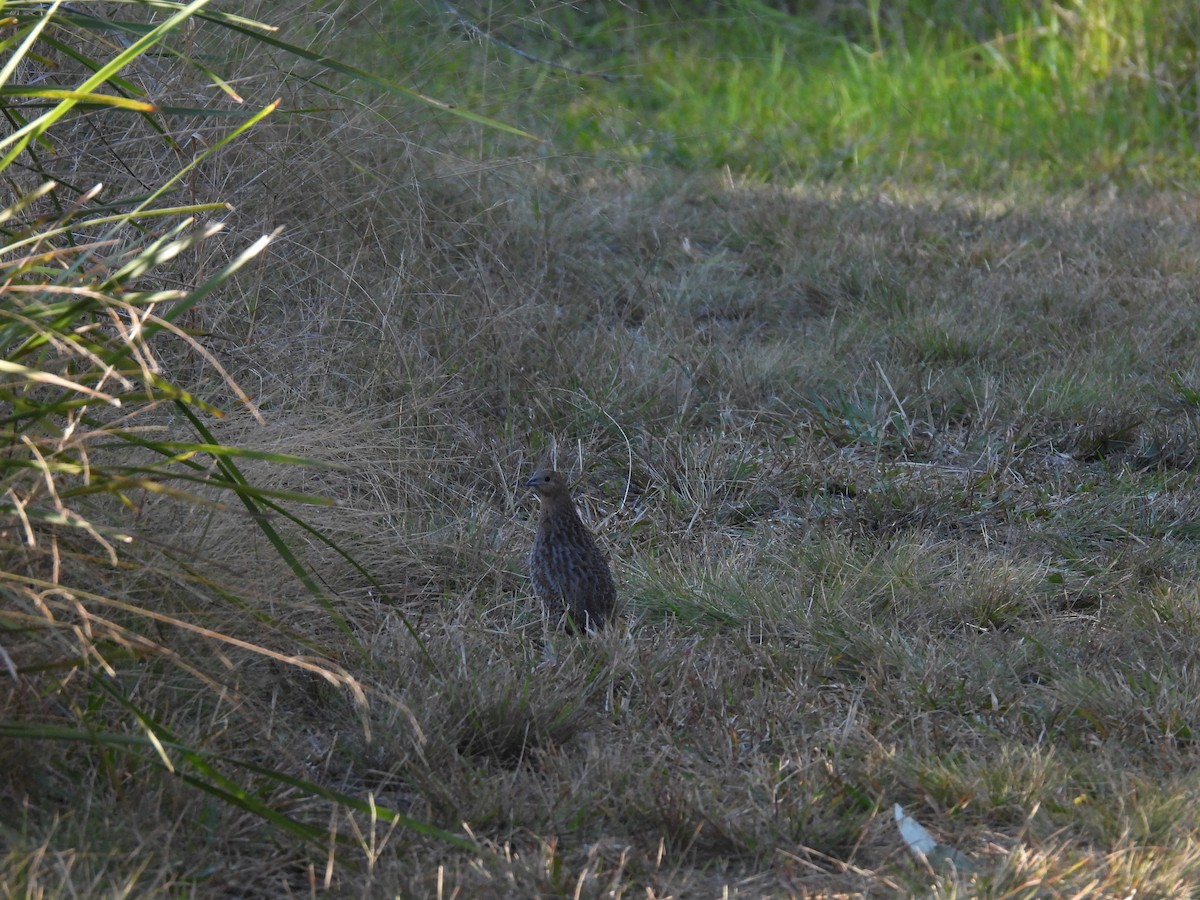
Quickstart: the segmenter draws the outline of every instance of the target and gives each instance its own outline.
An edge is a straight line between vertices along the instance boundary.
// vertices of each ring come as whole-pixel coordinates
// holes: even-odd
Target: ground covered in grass
[[[334,464],[300,471],[247,462],[254,483],[332,496],[340,505],[303,516],[362,569],[305,530],[278,523],[332,602],[323,608],[232,508],[184,515],[164,497],[147,497],[136,513],[150,539],[127,552],[159,576],[114,571],[82,549],[68,561],[130,601],[183,616],[242,645],[160,625],[152,637],[164,651],[120,662],[111,693],[40,695],[35,678],[4,685],[5,716],[128,733],[128,749],[44,740],[0,743],[5,893],[104,896],[748,896],[1185,896],[1200,879],[1200,689],[1200,481],[1196,476],[1200,413],[1200,205],[1192,192],[1110,182],[1104,191],[948,190],[943,184],[794,183],[536,152],[477,161],[411,126],[409,105],[379,102],[275,118],[204,171],[194,190],[235,194],[234,237],[286,226],[263,260],[189,323],[264,411],[265,426],[237,413],[212,426],[219,439]],[[547,632],[522,571],[536,506],[519,486],[533,468],[552,462],[575,478],[581,507],[613,562],[622,602],[619,628],[588,640]],[[192,788],[184,758],[135,743],[143,731],[118,698],[130,697],[229,780],[227,797]],[[896,802],[959,854],[962,872],[925,865],[911,856],[892,818]],[[316,847],[277,825],[243,795],[324,830]],[[196,364],[191,387],[216,396],[222,381]],[[254,767],[286,773],[294,791]],[[314,106],[299,86],[292,107]]]

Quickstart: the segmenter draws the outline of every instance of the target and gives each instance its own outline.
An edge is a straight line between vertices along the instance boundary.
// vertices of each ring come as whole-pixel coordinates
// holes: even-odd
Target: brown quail
[[[529,558],[529,569],[535,593],[555,620],[564,616],[568,631],[577,632],[604,627],[613,616],[615,603],[615,585],[607,562],[587,528],[578,516],[564,477],[555,470],[544,469],[535,472],[525,484],[539,495],[541,502],[540,520]]]

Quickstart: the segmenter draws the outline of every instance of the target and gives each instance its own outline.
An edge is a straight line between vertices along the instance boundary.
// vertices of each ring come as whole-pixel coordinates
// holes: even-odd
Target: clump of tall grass
[[[206,10],[207,0],[185,3],[7,5],[0,85],[0,109],[11,130],[0,142],[0,166],[10,193],[0,215],[0,681],[0,755],[16,796],[40,806],[56,795],[66,802],[100,802],[127,778],[169,778],[214,800],[213,821],[246,814],[325,848],[326,829],[282,808],[285,792],[367,808],[289,773],[266,753],[231,754],[224,721],[247,701],[223,671],[267,664],[327,682],[362,709],[364,688],[326,653],[288,628],[294,611],[272,611],[244,591],[225,562],[172,539],[170,523],[241,512],[275,560],[276,578],[295,579],[290,602],[348,628],[276,522],[315,531],[286,507],[330,501],[303,492],[258,486],[246,475],[246,467],[312,465],[295,454],[230,446],[215,439],[211,422],[224,416],[262,417],[195,329],[200,303],[218,296],[272,239],[266,234],[231,249],[220,240],[225,202],[196,200],[196,172],[277,108],[277,102],[249,109],[226,80],[201,61],[194,34],[202,28],[316,58],[271,36],[272,29],[248,18]],[[140,190],[116,193],[102,184],[76,183],[63,157],[85,167],[97,139],[109,143],[112,155]],[[19,884],[44,887],[28,857],[13,864]],[[203,80],[183,104],[179,85],[197,72]],[[253,634],[232,625],[237,610],[251,611]],[[423,825],[383,810],[384,821]]]

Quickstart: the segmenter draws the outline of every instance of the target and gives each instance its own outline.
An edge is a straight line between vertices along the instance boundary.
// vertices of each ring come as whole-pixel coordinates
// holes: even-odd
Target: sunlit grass
[[[996,18],[963,22],[957,8],[909,8],[901,18],[885,14],[817,20],[784,14],[759,3],[712,4],[711,15],[678,20],[653,9],[636,13],[622,7],[589,16],[559,9],[541,19],[571,40],[572,54],[513,9],[458,7],[498,42],[481,41],[465,54],[426,60],[419,77],[493,113],[511,116],[554,141],[559,150],[697,170],[728,166],[735,174],[789,180],[927,183],[974,190],[1026,185],[1057,189],[1114,183],[1162,186],[1197,176],[1193,143],[1197,122],[1197,96],[1189,72],[1194,69],[1200,19],[1183,3],[1109,3],[1002,7]],[[454,17],[397,12],[414,27],[457,27]],[[543,63],[523,59],[499,41],[530,53]],[[570,65],[576,73],[555,70],[546,61]]]

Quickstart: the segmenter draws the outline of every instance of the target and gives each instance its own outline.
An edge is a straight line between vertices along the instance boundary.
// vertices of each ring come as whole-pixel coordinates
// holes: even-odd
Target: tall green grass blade
[[[250,116],[237,127],[211,144],[181,167],[156,190],[149,195],[132,209],[130,215],[135,219],[150,204],[168,192],[198,166],[255,125],[278,108],[280,101],[276,100]]]
[[[272,502],[271,498],[261,497],[263,505],[270,511],[289,520],[333,551],[352,567],[372,586],[379,596],[386,596],[388,592],[372,573],[338,543],[327,535],[287,509]],[[441,667],[428,648],[425,640],[402,611],[397,609],[396,614],[405,629],[413,640],[432,670],[437,672],[441,672]]]
[[[31,88],[0,88],[0,97],[24,97],[48,101],[45,105],[52,105],[65,100],[71,100],[81,105],[93,107],[107,107],[142,112],[153,112],[157,110],[153,104],[116,95],[61,89]],[[24,108],[35,108],[35,104],[25,104]]]
[[[301,563],[287,543],[270,522],[264,511],[247,490],[250,486],[231,458],[222,457],[217,459],[217,464],[226,484],[235,492],[279,556],[288,566],[309,592],[326,611],[332,620],[360,650],[364,650],[363,645],[348,622],[317,583],[305,565]],[[216,443],[211,433],[204,424],[186,404],[177,404],[177,408],[207,443]]]
[[[329,57],[267,35],[253,32],[243,25],[229,21],[229,27],[299,57],[316,63],[326,69],[346,75],[358,81],[374,85],[390,93],[400,94],[463,119],[503,132],[534,141],[542,141],[540,137],[498,120],[481,115],[447,102],[439,100],[375,74]],[[211,18],[216,21],[224,21],[224,17],[208,13],[204,18]]]

